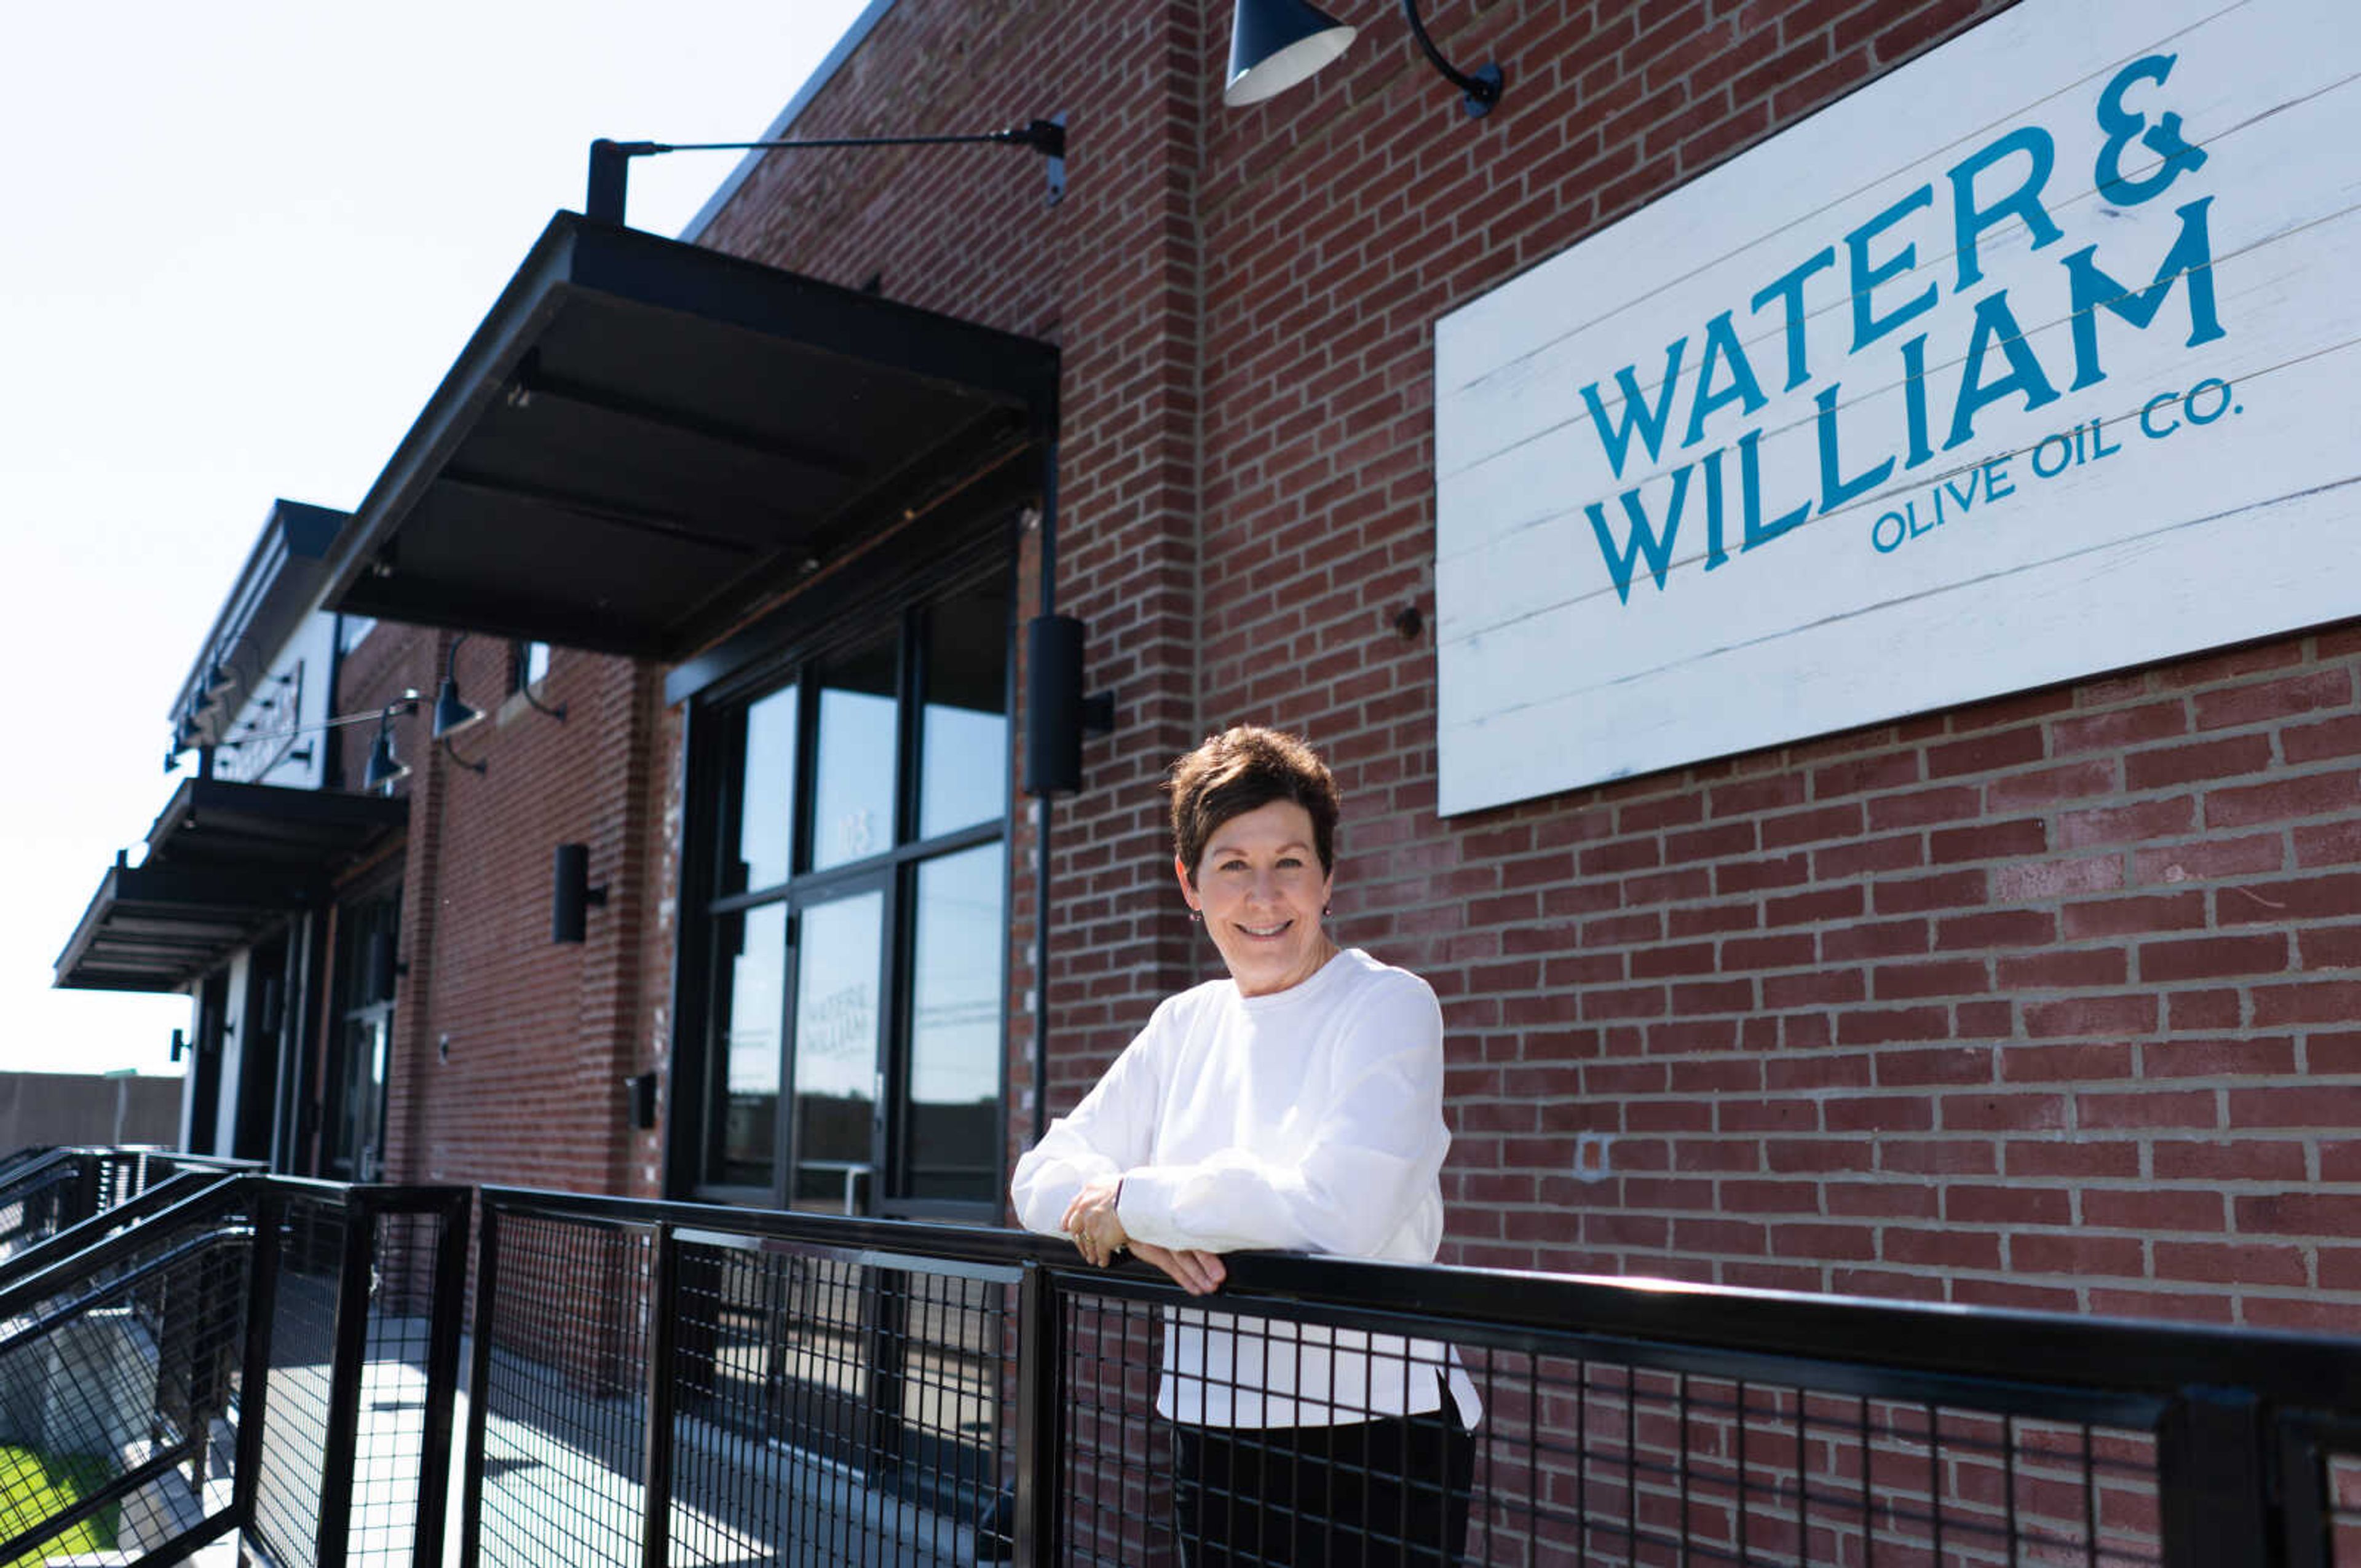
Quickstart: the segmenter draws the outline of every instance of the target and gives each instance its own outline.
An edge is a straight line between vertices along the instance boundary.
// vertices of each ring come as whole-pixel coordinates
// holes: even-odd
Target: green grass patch
[[[87,1455],[48,1455],[25,1447],[0,1444],[0,1541],[11,1539],[63,1512],[105,1485],[114,1475],[114,1467],[104,1459]],[[115,1544],[118,1508],[110,1504],[96,1516],[51,1539],[38,1550],[0,1566],[4,1568],[29,1568],[51,1556],[109,1550]]]

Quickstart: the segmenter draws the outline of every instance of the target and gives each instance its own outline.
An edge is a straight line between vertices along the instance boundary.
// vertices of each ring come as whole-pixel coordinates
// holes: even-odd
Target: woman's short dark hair
[[[1316,850],[1324,875],[1334,872],[1334,834],[1340,812],[1340,795],[1331,772],[1309,745],[1292,734],[1257,726],[1237,726],[1213,737],[1175,762],[1168,778],[1175,850],[1193,883],[1209,839],[1225,821],[1275,801],[1290,801],[1301,806],[1312,818]]]

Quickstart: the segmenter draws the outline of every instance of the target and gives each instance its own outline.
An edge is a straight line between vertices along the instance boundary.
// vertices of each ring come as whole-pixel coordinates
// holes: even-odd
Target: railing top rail
[[[106,1152],[99,1149],[79,1146],[60,1146],[48,1149],[35,1157],[9,1169],[0,1180],[0,1195],[4,1195],[7,1190],[32,1184],[57,1171],[79,1166],[82,1161]]]
[[[176,1171],[134,1197],[71,1225],[0,1261],[0,1288],[41,1270],[62,1258],[71,1255],[109,1233],[180,1203],[227,1177],[209,1170]]]
[[[0,1289],[0,1321],[11,1318],[97,1270],[112,1266],[154,1244],[154,1235],[175,1226],[207,1223],[258,1202],[265,1194],[306,1200],[342,1209],[382,1212],[442,1212],[450,1219],[465,1213],[472,1199],[472,1190],[456,1186],[356,1185],[231,1171],[149,1215],[138,1225],[124,1228]]]
[[[1232,1255],[1226,1294],[1240,1310],[1280,1310],[1295,1305],[1371,1311],[1446,1340],[1458,1329],[1494,1337],[1504,1328],[1562,1343],[1684,1347],[1789,1361],[1840,1362],[1922,1376],[1992,1379],[2133,1395],[2166,1395],[2191,1386],[2237,1387],[2287,1405],[2361,1411],[2361,1339],[2271,1330],[2175,1323],[1938,1303],[1916,1303],[1651,1279],[1556,1275],[1271,1253]],[[614,1198],[515,1188],[480,1189],[488,1211],[631,1225],[664,1225],[813,1245],[1049,1270],[1062,1289],[1130,1296],[1164,1304],[1217,1308],[1219,1303],[1190,1299],[1136,1260],[1107,1272],[1086,1267],[1061,1240],[1014,1231]]]

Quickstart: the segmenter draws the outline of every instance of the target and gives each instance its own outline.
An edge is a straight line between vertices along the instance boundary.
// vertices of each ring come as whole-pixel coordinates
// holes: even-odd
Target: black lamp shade
[[[411,769],[395,757],[390,731],[381,725],[374,740],[364,770],[363,782],[365,791],[372,791],[388,786],[409,774]]]
[[[484,711],[467,703],[461,696],[455,678],[446,676],[442,683],[434,714],[432,734],[434,739],[444,740],[457,734],[479,722],[486,717]]]
[[[1357,31],[1302,0],[1235,0],[1230,63],[1223,97],[1225,104],[1235,107],[1260,102],[1308,78],[1342,53],[1356,38]]]

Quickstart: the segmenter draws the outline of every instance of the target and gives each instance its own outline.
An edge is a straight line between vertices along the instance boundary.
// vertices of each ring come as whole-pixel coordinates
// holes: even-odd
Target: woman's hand
[[[1192,1249],[1169,1249],[1136,1240],[1128,1245],[1135,1255],[1162,1271],[1191,1295],[1203,1295],[1214,1292],[1225,1279],[1225,1271],[1218,1254]]]
[[[1060,1224],[1084,1259],[1093,1266],[1104,1266],[1130,1243],[1116,1209],[1121,1187],[1120,1177],[1102,1177],[1087,1183],[1068,1206]]]

